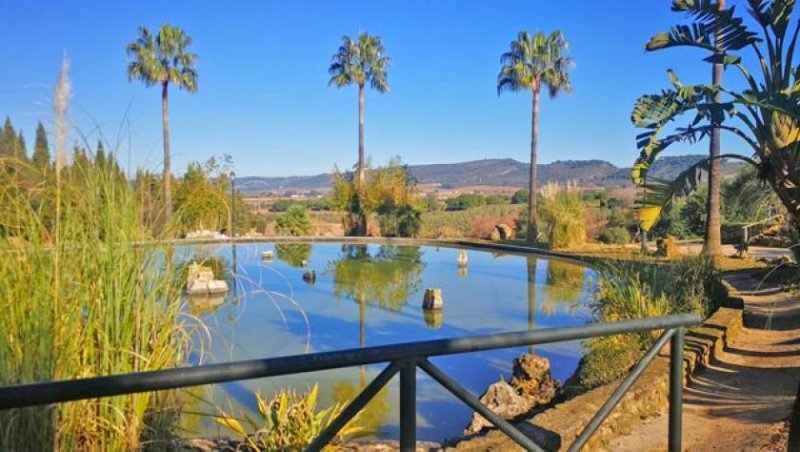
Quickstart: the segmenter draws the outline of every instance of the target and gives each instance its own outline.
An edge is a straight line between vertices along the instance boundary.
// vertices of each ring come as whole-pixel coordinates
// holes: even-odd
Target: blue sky
[[[569,159],[603,159],[628,167],[637,155],[629,113],[636,97],[667,86],[666,70],[673,67],[685,82],[706,82],[711,69],[700,61],[702,54],[688,49],[645,53],[644,44],[650,36],[686,19],[670,10],[670,0],[593,2],[583,0],[529,1],[261,1],[213,2],[193,1],[81,2],[0,0],[0,62],[0,116],[10,115],[15,126],[23,128],[30,147],[37,119],[52,124],[49,100],[63,54],[71,58],[74,93],[71,115],[78,131],[95,143],[100,129],[106,141],[116,147],[125,168],[161,168],[160,90],[127,81],[125,45],[136,38],[138,25],[156,28],[164,22],[184,28],[194,39],[193,50],[198,54],[199,90],[196,96],[172,90],[170,117],[174,171],[181,173],[188,162],[226,153],[233,155],[238,175],[280,175],[313,174],[352,166],[357,156],[357,89],[328,88],[327,67],[343,36],[365,31],[382,36],[392,61],[389,93],[366,92],[366,151],[378,165],[398,154],[407,163],[438,163],[501,157],[529,161],[530,96],[524,93],[497,95],[495,84],[501,55],[520,30],[551,32],[560,28],[570,42],[569,54],[575,61],[573,95],[542,101],[540,129],[540,163]],[[722,140],[726,153],[744,149],[735,141]],[[706,153],[706,144],[671,151]]]

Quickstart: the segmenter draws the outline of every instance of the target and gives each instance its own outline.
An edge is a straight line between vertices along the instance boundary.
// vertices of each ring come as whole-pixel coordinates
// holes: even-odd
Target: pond
[[[593,270],[562,260],[474,250],[468,250],[468,267],[458,268],[459,248],[372,244],[301,243],[258,243],[254,244],[193,246],[180,249],[178,259],[185,263],[203,255],[221,258],[232,290],[225,296],[188,298],[187,312],[205,325],[195,333],[191,361],[207,363],[280,356],[462,336],[581,325],[590,320],[586,305],[595,275]],[[188,411],[218,413],[218,407],[233,415],[248,414],[257,418],[256,390],[268,396],[281,387],[305,390],[319,383],[319,406],[350,400],[386,366],[381,364],[218,385],[201,391]],[[418,439],[439,441],[460,435],[473,412],[422,372],[418,371],[417,395]],[[510,378],[512,359],[528,351],[527,347],[433,358],[434,363],[477,395],[502,377]],[[380,438],[397,439],[399,378],[394,378],[362,412],[360,422]],[[554,377],[562,382],[575,371],[582,352],[578,341],[537,346],[534,352],[550,360]],[[206,416],[184,415],[183,424],[190,435],[231,435]],[[421,307],[426,286],[442,289],[444,308],[438,313],[423,312]],[[305,282],[302,275],[308,270],[315,270],[316,281]],[[262,260],[263,251],[274,251],[274,260]]]

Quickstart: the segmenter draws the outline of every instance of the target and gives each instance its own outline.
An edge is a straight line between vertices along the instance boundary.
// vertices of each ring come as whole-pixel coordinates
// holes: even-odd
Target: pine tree
[[[41,122],[39,122],[36,131],[36,136],[33,155],[32,159],[35,166],[40,169],[44,170],[49,168],[51,163],[49,149],[46,132]]]

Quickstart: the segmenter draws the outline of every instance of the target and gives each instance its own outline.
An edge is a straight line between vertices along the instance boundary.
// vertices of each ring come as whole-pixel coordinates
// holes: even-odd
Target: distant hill
[[[502,186],[523,188],[527,186],[529,165],[515,160],[508,159],[489,159],[457,163],[417,165],[409,165],[409,170],[419,184],[430,185],[438,185],[444,188],[456,188],[466,186]],[[538,165],[538,175],[540,183],[575,181],[582,187],[624,187],[630,185],[630,167],[621,168],[602,160],[567,160]],[[331,174],[320,174],[312,176],[271,177],[244,177],[236,179],[236,188],[247,194],[254,194],[270,192],[284,193],[288,191],[304,192],[329,190],[331,185]],[[654,177],[669,179],[674,178],[682,171],[703,158],[702,155],[664,156],[654,164],[649,174]],[[738,163],[723,162],[722,169],[723,177],[736,174],[740,167]]]

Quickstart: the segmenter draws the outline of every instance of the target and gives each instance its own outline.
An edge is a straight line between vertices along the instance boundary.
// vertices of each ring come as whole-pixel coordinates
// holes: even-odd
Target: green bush
[[[421,213],[419,209],[409,204],[405,204],[397,208],[391,209],[386,212],[379,214],[379,220],[382,236],[391,237],[415,237],[419,234],[421,226]]]
[[[631,242],[631,235],[626,227],[620,226],[613,226],[605,229],[601,232],[598,238],[602,243],[611,244],[627,244]]]
[[[599,267],[598,289],[591,306],[594,322],[609,322],[648,317],[656,317],[680,313],[697,313],[706,317],[718,307],[723,295],[723,290],[710,258],[693,256],[675,260],[668,264],[660,264],[637,260],[630,261],[624,260],[609,262]],[[657,334],[648,332],[592,339],[585,343],[586,352],[578,374],[582,386],[589,388],[612,381],[626,373],[630,368],[652,344]]]
[[[311,231],[311,222],[310,217],[305,207],[296,204],[289,207],[286,212],[280,215],[276,220],[276,229],[280,234],[298,236],[309,235]]]
[[[485,205],[486,201],[483,196],[476,194],[462,194],[454,198],[450,198],[445,201],[446,210],[451,211],[464,210]]]
[[[298,204],[297,202],[287,199],[280,199],[271,205],[269,210],[272,212],[278,212],[278,213],[287,211],[292,205]]]
[[[511,200],[511,204],[526,204],[529,199],[529,190],[518,190],[512,195]]]

